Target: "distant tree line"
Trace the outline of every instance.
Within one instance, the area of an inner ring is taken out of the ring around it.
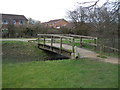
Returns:
[[[14,24],[9,24],[7,25],[8,31],[7,33],[7,31],[3,33],[2,32],[2,37],[5,38],[16,38],[23,37],[28,38],[33,37],[37,37],[38,32],[39,33],[41,34],[54,33],[60,33],[60,31],[59,30],[55,30],[54,28],[47,27],[40,22],[41,21],[36,21],[31,18],[29,18],[27,23],[26,23],[23,25],[18,26],[14,26]]]

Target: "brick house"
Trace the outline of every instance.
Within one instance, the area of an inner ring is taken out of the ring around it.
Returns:
[[[2,18],[1,25],[2,23],[1,32],[5,32],[8,31],[7,25],[9,24],[13,24],[16,28],[17,27],[21,25],[24,25],[28,20],[24,15],[20,15],[10,14],[1,14]]]
[[[43,23],[46,27],[47,26],[55,28],[60,28],[67,25],[68,23],[66,20],[62,19],[58,19],[54,20],[51,20],[47,22]]]

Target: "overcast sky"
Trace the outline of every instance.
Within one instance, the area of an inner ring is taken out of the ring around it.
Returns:
[[[1,5],[0,6],[0,13],[11,14],[15,14],[24,15],[28,18],[32,18],[36,20],[38,20],[42,22],[46,22],[50,20],[56,19],[60,19],[64,18],[66,19],[68,9],[69,10],[74,10],[77,5],[78,5],[77,2],[79,2],[84,1],[82,2],[91,1],[97,1],[95,0],[0,0]],[[100,0],[100,4],[106,1],[107,0]]]

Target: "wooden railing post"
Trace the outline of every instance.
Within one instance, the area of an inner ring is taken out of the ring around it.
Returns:
[[[38,44],[40,44],[40,37],[38,37]]]
[[[60,54],[62,50],[62,37],[60,37]]]
[[[95,38],[94,40],[94,44],[96,44],[96,40]],[[94,47],[94,51],[96,51],[96,45]]]
[[[51,49],[52,51],[53,41],[53,36],[51,36]]]
[[[75,47],[74,42],[74,36],[72,39],[72,53],[74,53],[74,45]]]
[[[44,37],[43,44],[45,47],[45,35],[42,37]]]
[[[76,59],[75,56],[75,52],[74,48],[75,44],[74,37],[70,39],[72,39],[72,50],[71,59]]]
[[[82,48],[82,37],[80,37],[80,48]]]

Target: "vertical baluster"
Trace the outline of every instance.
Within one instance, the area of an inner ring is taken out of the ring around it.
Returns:
[[[74,46],[75,42],[74,41],[74,36],[72,39],[72,53],[74,53]]]
[[[80,48],[82,48],[82,37],[80,37]]]
[[[45,35],[42,37],[44,37],[43,44],[45,48]]]
[[[40,43],[40,37],[38,37],[38,46]]]
[[[60,54],[62,51],[62,37],[60,37]]]
[[[51,36],[51,49],[52,51],[53,41],[53,36]]]
[[[94,44],[96,44],[96,40],[95,38],[94,40]],[[96,51],[96,45],[94,47],[94,51]]]

